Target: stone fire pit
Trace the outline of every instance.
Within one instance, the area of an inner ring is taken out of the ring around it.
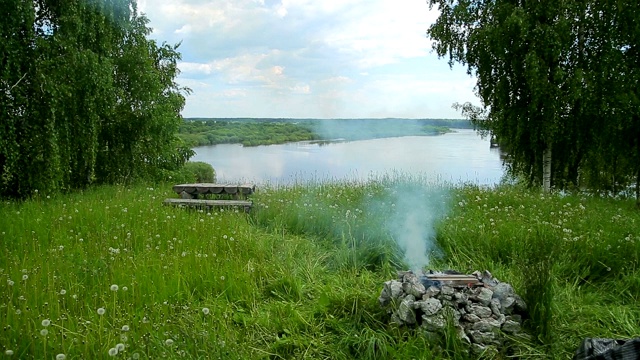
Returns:
[[[379,300],[382,307],[386,308],[390,316],[390,322],[402,326],[422,327],[428,335],[434,335],[445,329],[448,319],[457,328],[460,338],[471,346],[473,353],[495,352],[503,344],[505,335],[521,335],[522,316],[526,314],[526,305],[520,296],[515,293],[511,285],[501,282],[493,277],[488,271],[481,272],[477,271],[468,276],[452,272],[418,275],[410,271],[398,272],[398,279],[385,282]]]

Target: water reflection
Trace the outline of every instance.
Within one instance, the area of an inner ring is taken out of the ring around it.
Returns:
[[[203,161],[211,164],[215,169],[220,182],[290,183],[294,181],[302,181],[332,179],[356,179],[365,180],[371,176],[382,175],[395,171],[405,174],[424,176],[438,181],[459,182],[472,182],[483,185],[498,183],[503,175],[499,150],[490,146],[490,139],[483,139],[472,130],[465,129],[439,136],[415,136],[343,142],[325,143],[302,142],[268,146],[244,147],[238,144],[229,144],[194,148],[196,154],[191,161]]]

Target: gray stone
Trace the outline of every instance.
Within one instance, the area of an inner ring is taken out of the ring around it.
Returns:
[[[477,315],[478,317],[483,318],[487,318],[491,316],[492,312],[490,308],[480,305],[476,304],[472,304],[466,307],[466,309],[468,313]]]
[[[449,307],[444,307],[441,312],[445,320],[451,319],[453,326],[457,326],[456,327],[460,325],[460,321],[461,315],[455,308]]]
[[[454,288],[450,286],[444,285],[441,289],[441,294],[447,296],[451,296],[450,300],[452,298],[454,293],[455,293],[455,289]]]
[[[477,293],[470,297],[470,299],[478,302],[487,307],[490,303],[494,292],[487,288],[481,287],[482,288],[478,288]]]
[[[479,271],[477,270],[470,274],[476,277],[477,279],[481,281],[482,279],[482,273]]]
[[[475,330],[483,332],[496,332],[501,329],[501,325],[497,320],[490,318],[486,319],[482,319],[479,321],[475,322],[471,328],[473,330]]]
[[[390,323],[393,324],[400,326],[404,325],[404,322],[400,319],[396,313],[393,313],[391,316]]]
[[[493,318],[498,321],[498,322],[500,325],[504,324],[506,320],[506,316],[503,314],[501,314],[497,316],[496,315],[492,315],[492,319]]]
[[[453,301],[454,299],[455,303],[462,306],[467,305],[469,300],[468,295],[462,292],[455,292],[453,296]]]
[[[415,302],[413,306],[418,306],[426,316],[430,316],[434,315],[439,312],[439,311],[442,307],[442,303],[438,300],[434,298],[429,298],[424,300]]]
[[[471,313],[467,313],[467,314],[462,315],[462,319],[467,322],[472,323],[474,323],[481,320],[481,318],[480,317],[476,315]]]
[[[401,302],[398,308],[397,313],[399,319],[408,324],[416,324],[416,317],[415,313],[413,309],[413,305],[416,299],[411,295],[407,295]]]
[[[492,288],[493,292],[493,297],[497,298],[501,300],[502,300],[508,297],[512,297],[515,293],[511,285],[507,283],[500,283],[498,284]]]
[[[440,300],[443,306],[443,307],[456,308],[457,308],[457,305],[454,300],[451,300],[443,299],[441,300]]]
[[[422,317],[422,326],[428,331],[438,331],[444,329],[446,326],[446,321],[442,314],[437,314],[439,315],[434,315],[430,316],[424,315]]]
[[[495,279],[489,271],[485,270],[482,274],[480,281],[487,286],[492,287],[493,287],[499,284],[499,281]]]
[[[407,294],[409,294],[413,296],[417,299],[422,297],[425,294],[426,290],[423,284],[419,283],[416,284],[408,282],[404,282],[403,284],[402,282],[403,291]]]
[[[500,304],[501,304],[500,308],[502,313],[506,315],[510,315],[513,311],[515,304],[515,298],[511,297],[507,297],[500,300]]]
[[[467,335],[465,329],[462,325],[457,325],[456,327],[459,338],[464,342],[468,344],[470,344],[472,343],[470,338]]]
[[[434,297],[435,297],[440,293],[440,289],[438,287],[434,286],[430,286],[430,287],[426,289],[424,296],[423,294],[423,299]]]
[[[497,337],[496,333],[492,332],[484,332],[476,330],[472,330],[468,332],[468,334],[473,343],[488,345],[496,342]]]
[[[491,300],[489,306],[492,311],[494,315],[498,316],[502,315],[501,308],[501,304],[499,299],[495,298],[494,298],[492,299]]]
[[[519,295],[515,294],[514,293],[513,297],[515,300],[515,304],[514,309],[515,311],[520,313],[524,313],[527,309],[526,303],[524,301]]]
[[[392,280],[385,283],[386,286],[388,282],[389,292],[392,299],[397,299],[401,296],[403,292],[402,287],[402,283]]]
[[[520,323],[510,320],[506,320],[501,329],[506,333],[511,334],[515,334],[520,332],[521,331],[521,327]]]
[[[394,280],[391,280],[384,283],[383,289],[379,298],[377,299],[382,307],[388,306],[390,302],[399,298],[403,295],[402,283]]]
[[[406,271],[408,272],[399,272],[399,280],[404,283],[417,284],[421,284],[420,277],[411,271]]]

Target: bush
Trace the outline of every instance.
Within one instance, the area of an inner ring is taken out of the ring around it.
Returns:
[[[214,168],[210,164],[203,162],[194,162],[188,161],[183,168],[183,172],[193,176],[191,177],[197,182],[215,182],[216,177]]]

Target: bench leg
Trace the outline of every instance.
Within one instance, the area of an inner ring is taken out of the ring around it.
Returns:
[[[185,191],[182,191],[180,194],[181,198],[184,199],[192,199],[193,197],[193,196]]]

